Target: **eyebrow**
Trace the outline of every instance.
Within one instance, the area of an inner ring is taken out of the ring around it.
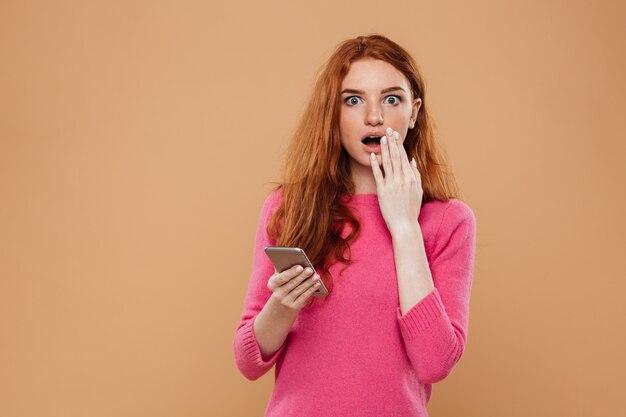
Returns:
[[[406,93],[406,91],[404,88],[397,86],[393,86],[395,87],[391,87],[381,90],[381,94],[383,94],[391,91],[400,90]],[[350,89],[344,89],[340,94],[350,93],[357,94],[364,94],[365,92],[360,90]]]

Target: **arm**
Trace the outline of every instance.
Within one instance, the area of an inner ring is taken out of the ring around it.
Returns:
[[[282,305],[272,297],[270,298],[254,320],[253,329],[262,355],[262,359],[266,361],[276,353],[284,343],[291,328],[299,312],[288,308]]]
[[[397,311],[397,318],[408,356],[422,382],[435,383],[445,378],[461,358],[466,344],[469,319],[469,302],[473,273],[475,249],[476,221],[474,214],[466,204],[457,200],[451,200],[443,215],[430,265],[425,262],[426,257],[421,233],[414,230],[394,238],[394,252],[396,260],[401,307]]]
[[[267,286],[267,282],[275,271],[271,262],[264,253],[264,247],[274,245],[266,232],[266,225],[278,202],[276,192],[266,198],[259,219],[255,241],[252,271],[249,281],[241,319],[237,327],[233,340],[233,349],[236,366],[245,377],[251,380],[256,380],[267,372],[275,363],[285,347],[284,341],[293,321],[287,314],[281,315],[282,319],[276,319],[281,313],[270,300],[272,293]],[[264,347],[262,351],[260,345]]]
[[[400,307],[401,313],[405,314],[414,306],[431,292],[435,288],[424,245],[422,232],[419,224],[416,220],[392,236],[392,242],[398,283]]]

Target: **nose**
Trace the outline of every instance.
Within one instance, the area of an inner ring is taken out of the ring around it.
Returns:
[[[383,117],[381,110],[378,106],[374,105],[373,105],[368,108],[367,113],[367,123],[372,125],[376,125],[381,124],[384,122]]]

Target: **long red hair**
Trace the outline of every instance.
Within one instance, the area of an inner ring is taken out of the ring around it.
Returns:
[[[422,98],[415,127],[408,131],[404,144],[409,160],[414,157],[421,176],[423,195],[422,204],[434,200],[446,200],[459,197],[458,187],[452,171],[448,167],[446,155],[435,137],[425,94],[425,85],[416,63],[407,51],[383,35],[372,34],[346,40],[338,45],[318,76],[312,93],[289,145],[287,155],[283,163],[282,180],[273,190],[282,190],[282,202],[271,218],[267,228],[267,233],[276,240],[278,246],[295,246],[303,249],[315,267],[325,285],[331,292],[333,279],[328,270],[331,265],[337,262],[350,263],[350,243],[358,236],[360,229],[358,220],[342,200],[341,195],[354,195],[354,186],[350,173],[349,156],[340,143],[339,125],[340,107],[340,86],[352,62],[364,58],[372,58],[388,62],[401,72],[410,83],[412,99]],[[345,224],[350,224],[353,228],[344,240],[341,235]],[[309,304],[321,297],[310,297]]]

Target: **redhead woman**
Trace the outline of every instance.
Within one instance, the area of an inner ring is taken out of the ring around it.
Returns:
[[[234,334],[233,347],[236,366],[247,379],[257,380],[275,365],[275,383],[264,416],[297,417],[365,416],[388,417],[428,416],[427,407],[434,384],[449,375],[461,358],[467,342],[470,297],[474,267],[476,222],[472,209],[460,199],[458,188],[429,118],[424,81],[410,53],[386,37],[376,34],[347,40],[338,45],[321,72],[288,149],[282,180],[264,200],[257,228],[252,270],[240,322]],[[316,270],[296,266],[278,273],[264,251],[265,246],[299,247],[304,250]],[[327,296],[313,295],[320,286],[320,280],[328,290]]]

